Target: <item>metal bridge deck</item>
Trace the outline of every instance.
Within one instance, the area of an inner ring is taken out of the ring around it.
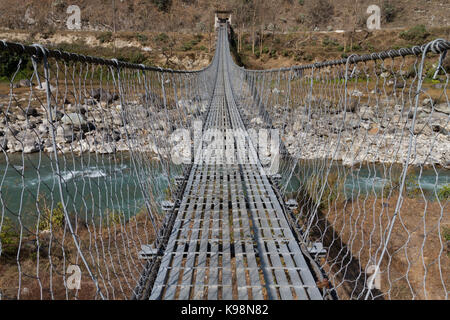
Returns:
[[[246,132],[232,93],[226,57],[229,53],[225,28],[220,28],[218,46],[220,57],[214,97],[203,130],[214,129],[224,133],[224,144],[209,148],[209,152],[201,155],[198,162],[192,167],[174,225],[149,299],[323,299],[298,244],[293,235],[280,204],[268,179],[261,171],[261,165],[252,146],[245,150],[238,148],[235,137],[226,135],[227,129],[240,129]],[[228,151],[236,161],[223,161],[224,151]]]

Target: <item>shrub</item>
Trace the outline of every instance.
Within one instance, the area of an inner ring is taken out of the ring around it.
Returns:
[[[7,256],[13,255],[17,252],[20,239],[20,235],[19,235],[10,219],[8,217],[4,217],[0,232],[0,256],[6,255]]]
[[[401,38],[408,41],[416,42],[422,42],[428,37],[430,33],[427,31],[425,26],[423,25],[416,25],[408,30],[400,33],[400,38]]]
[[[408,174],[405,183],[406,188],[406,192],[407,196],[411,197],[415,197],[420,195],[421,193],[421,188],[420,188],[418,179],[417,175],[413,174]]]
[[[444,227],[443,230],[443,236],[445,240],[446,241],[450,241],[450,228],[448,227]]]
[[[314,3],[310,9],[309,10],[309,16],[310,16],[312,20],[312,24],[317,25],[319,25],[325,23],[331,18],[334,13],[334,8],[332,4],[329,0],[316,0],[318,1],[314,1]]]
[[[30,57],[26,54],[20,55],[16,53],[11,53],[7,51],[3,52],[0,52],[0,79],[6,81],[10,81],[13,75],[15,74],[19,67],[19,62],[21,62],[19,71],[14,80],[19,80],[21,79],[30,78],[33,72],[33,69]]]
[[[171,6],[171,0],[152,0],[152,1],[157,7],[159,11],[168,12]]]
[[[439,200],[444,201],[448,200],[450,197],[450,184],[448,184],[441,187],[438,192],[438,196]]]
[[[189,41],[190,42],[186,42],[182,45],[181,50],[184,51],[188,51],[192,49],[193,47],[191,42]]]
[[[149,38],[145,35],[141,34],[138,33],[136,36],[137,39],[141,44],[146,42],[148,39]]]
[[[161,33],[155,37],[154,40],[157,42],[167,42],[169,39],[168,35],[165,33]]]
[[[304,14],[300,14],[296,19],[296,22],[299,24],[304,24],[306,21],[306,16]]]
[[[105,222],[108,226],[117,225],[125,222],[125,217],[123,213],[111,212],[105,216]]]
[[[110,31],[102,33],[101,34],[97,36],[97,38],[100,42],[101,43],[106,43],[111,42],[113,37],[112,32],[108,32]]]
[[[199,34],[195,34],[194,39],[194,40],[196,43],[196,44],[200,42],[203,38],[203,35]]]
[[[339,46],[339,44],[335,39],[331,39],[327,36],[322,40],[322,44],[325,46]]]
[[[398,12],[398,8],[391,2],[393,1],[386,0],[383,2],[382,11],[382,15],[384,19],[386,22],[390,22],[394,21],[395,17],[396,17]]]
[[[53,210],[45,206],[44,206],[43,210],[43,214],[40,218],[39,223],[39,230],[41,231],[53,229],[62,227],[64,224],[65,219],[63,207],[61,202],[59,202]]]

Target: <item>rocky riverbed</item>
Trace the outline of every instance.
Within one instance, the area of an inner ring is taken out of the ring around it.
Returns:
[[[116,93],[101,89],[93,89],[80,104],[67,98],[62,106],[48,108],[46,104],[45,91],[45,83],[36,88],[31,99],[29,89],[7,95],[0,96],[0,148],[5,152],[12,153],[21,152],[26,153],[45,152],[49,153],[54,152],[53,133],[57,149],[60,153],[74,153],[91,152],[106,154],[124,151],[137,150],[161,155],[168,154],[167,139],[171,132],[177,129],[176,123],[185,123],[198,112],[204,112],[207,106],[197,97],[195,101],[187,100],[178,100],[178,106],[186,109],[186,114],[182,113],[177,109],[167,110],[162,107],[163,103],[159,96],[152,96],[146,99],[144,93],[134,100],[127,101],[126,109],[122,107],[119,97]],[[18,83],[15,88],[27,87],[26,83]],[[146,101],[150,101],[151,107],[145,107]]]
[[[413,131],[411,130],[414,111],[407,106],[389,104],[389,101],[382,101],[378,106],[361,103],[350,103],[349,107],[345,113],[328,100],[313,96],[311,103],[313,111],[308,116],[308,107],[304,105],[288,109],[279,105],[268,108],[273,127],[279,129],[284,144],[291,155],[295,155],[302,159],[332,158],[341,161],[345,165],[354,165],[360,162],[403,163],[407,159],[409,145],[411,144],[410,165],[435,164],[450,169],[450,106],[446,103],[435,103],[430,99],[423,99],[417,109],[416,119]],[[265,121],[261,115],[248,113],[250,127],[259,128]]]

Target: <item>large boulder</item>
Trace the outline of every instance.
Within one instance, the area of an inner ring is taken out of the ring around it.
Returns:
[[[43,145],[39,142],[37,137],[35,133],[31,131],[24,131],[26,132],[22,132],[18,135],[23,139],[23,152],[26,153],[32,153],[37,152],[43,149]]]
[[[76,136],[72,128],[65,126],[58,126],[56,130],[56,136],[55,138],[56,142],[60,144],[65,143],[69,143],[73,142],[76,138]]]
[[[23,79],[19,81],[20,88],[21,87],[30,87],[34,85],[29,79]]]
[[[445,114],[450,115],[450,105],[447,103],[440,103],[442,104],[435,105],[435,111],[440,112]]]
[[[7,136],[1,136],[0,139],[0,149],[5,150],[7,149],[8,141],[6,137]]]
[[[79,128],[80,128],[83,126],[87,126],[87,122],[84,117],[83,115],[76,113],[67,113],[69,114],[65,114],[61,119],[61,122],[64,124],[73,126]]]
[[[46,118],[47,116],[49,117],[54,121],[58,121],[62,119],[63,115],[64,114],[60,111],[55,109],[56,108],[51,108],[49,113],[46,114]],[[49,118],[48,120],[50,120]]]
[[[98,88],[96,89],[91,90],[91,97],[94,99],[98,101],[107,101],[105,102],[111,103],[114,101],[119,99],[119,97],[117,93],[110,93],[108,90]]]
[[[37,117],[39,115],[36,108],[30,107],[29,107],[24,110],[24,114],[28,117],[33,116],[33,117]]]
[[[37,90],[46,91],[48,86],[47,82],[41,82],[41,86],[38,85],[35,87]],[[55,90],[56,92],[56,87],[55,87],[50,84],[50,91],[54,92]]]

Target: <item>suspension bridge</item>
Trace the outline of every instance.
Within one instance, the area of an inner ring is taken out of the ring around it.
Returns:
[[[145,66],[14,43],[0,41],[0,53],[14,56],[16,62],[5,93],[1,97],[0,145],[2,153],[0,191],[0,297],[4,299],[211,299],[290,299],[305,300],[344,299],[419,299],[448,297],[448,193],[450,153],[448,82],[445,60],[450,43],[440,38],[425,45],[273,70],[247,70],[236,65],[230,50],[231,27],[227,21],[218,21],[216,51],[210,66],[198,71],[182,71]],[[23,78],[23,66],[31,63],[33,73]]]

